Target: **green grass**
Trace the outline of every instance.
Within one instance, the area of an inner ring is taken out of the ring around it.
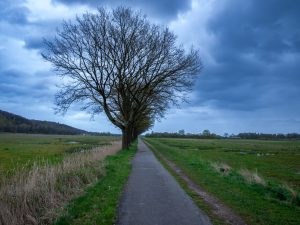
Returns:
[[[153,148],[153,146],[148,144],[146,141],[147,146],[151,149],[156,157],[160,162],[169,172],[177,181],[180,185],[185,191],[193,200],[199,208],[205,212],[208,216],[213,224],[216,225],[224,225],[228,224],[221,219],[222,218],[217,218],[214,213],[212,208],[206,204],[206,202],[201,198],[199,198],[199,195],[188,187],[188,184],[169,166],[161,156],[160,154],[157,154],[157,150]]]
[[[71,153],[80,149],[89,149],[93,147],[108,144],[110,141],[118,139],[118,137],[108,137],[72,135],[51,135],[29,134],[20,134],[0,133],[0,175],[9,174],[13,173],[17,169],[29,168],[35,162],[41,162],[45,160],[55,163],[56,162],[60,162],[63,158],[65,154]]]
[[[137,146],[135,142],[128,150],[123,150],[115,156],[108,156],[105,160],[105,176],[99,180],[96,184],[86,189],[85,194],[80,197],[75,199],[67,206],[63,215],[56,221],[55,225],[70,225],[68,224],[77,225],[75,224],[86,225],[94,224],[103,225],[114,224],[116,216],[116,209],[121,194],[130,172],[131,168],[130,160],[136,152]]]
[[[287,184],[295,190],[299,191],[300,171],[300,141],[288,142],[268,141],[228,140],[193,140],[171,139],[150,139],[145,139],[166,157],[175,163],[180,167],[197,183],[231,207],[239,214],[250,224],[300,224],[300,209],[297,202],[292,202],[288,191],[281,184]],[[245,180],[239,173],[239,169],[247,169],[251,171],[257,171],[267,182],[266,186],[258,184],[249,184]],[[219,162],[227,164],[232,168],[230,173],[226,176],[214,170],[211,165],[211,162]]]

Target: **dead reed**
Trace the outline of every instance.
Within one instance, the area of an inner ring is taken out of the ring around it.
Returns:
[[[228,164],[219,162],[211,162],[210,164],[215,171],[221,174],[226,176],[227,175],[231,172],[231,168]]]
[[[91,150],[72,154],[64,158],[61,163],[54,165],[47,163],[43,166],[36,164],[28,171],[21,171],[4,181],[0,188],[0,225],[6,225],[37,224],[50,224],[57,217],[60,210],[68,201],[82,193],[84,188],[98,180],[104,173],[103,160],[106,156],[114,154],[121,149],[121,142],[114,142],[112,145],[95,148]]]
[[[239,173],[248,183],[253,184],[259,184],[263,186],[266,186],[266,183],[264,179],[259,175],[258,175],[257,171],[253,172],[246,169],[241,169],[239,172]]]

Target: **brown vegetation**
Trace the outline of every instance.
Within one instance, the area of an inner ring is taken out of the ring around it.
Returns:
[[[266,184],[265,180],[259,175],[258,175],[257,171],[253,172],[250,171],[246,169],[243,169],[239,171],[240,175],[244,177],[245,180],[249,183],[259,184],[263,186],[267,185]]]
[[[103,159],[108,155],[116,154],[121,148],[121,142],[114,142],[111,146],[107,146],[95,148],[89,151],[78,153],[74,153],[66,158],[59,164],[53,165],[47,164],[43,166],[34,165],[30,171],[21,171],[13,177],[7,179],[4,184],[0,187],[0,224],[7,225],[36,224],[49,224],[55,219],[59,212],[59,209],[71,199],[81,194],[86,186],[93,183],[103,175],[104,171],[102,163]]]
[[[231,167],[227,164],[226,163],[212,162],[211,165],[215,170],[223,175],[228,175],[231,170]]]

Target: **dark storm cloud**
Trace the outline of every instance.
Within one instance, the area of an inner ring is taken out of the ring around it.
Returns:
[[[134,8],[140,8],[144,10],[142,11],[152,16],[153,16],[169,20],[177,16],[178,13],[188,10],[190,8],[191,2],[190,0],[154,0],[150,1],[146,0],[113,0],[115,1],[107,0],[56,0],[52,0],[54,3],[57,2],[63,3],[68,5],[75,4],[84,4],[89,5],[93,7],[99,7],[97,6],[107,5],[115,7],[120,5],[125,6],[130,6]]]
[[[215,61],[215,63],[210,65],[206,65],[202,75],[197,85],[197,102],[208,102],[220,108],[238,110],[255,110],[261,108],[266,108],[278,105],[289,105],[296,110],[300,110],[300,102],[291,96],[300,96],[300,76],[298,72],[300,68],[300,27],[297,21],[300,21],[300,1],[294,1],[268,0],[263,1],[257,0],[246,1],[230,0],[216,8],[216,13],[207,25],[208,32],[214,36],[216,43],[211,49],[210,53]]]
[[[208,26],[209,30],[216,34],[220,41],[225,44],[226,48],[232,48],[241,50],[243,52],[251,52],[255,51],[258,55],[267,53],[270,54],[279,54],[288,51],[300,51],[299,41],[300,29],[298,22],[300,18],[300,1],[294,1],[269,0],[261,1],[257,0],[243,1],[231,0],[227,6],[218,13],[210,22]]]

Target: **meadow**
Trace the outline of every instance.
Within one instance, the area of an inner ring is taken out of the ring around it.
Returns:
[[[61,162],[65,155],[76,152],[86,150],[105,145],[109,145],[113,141],[121,139],[119,137],[107,136],[94,136],[72,135],[53,135],[31,134],[22,134],[0,133],[0,175],[2,176],[12,174],[17,170],[31,167],[35,163],[42,163],[45,161],[52,163]]]
[[[195,182],[229,206],[246,220],[250,224],[300,224],[300,198],[299,194],[300,188],[300,141],[273,141],[218,139],[181,139],[147,138],[145,140],[165,157],[173,162],[178,166]]]

